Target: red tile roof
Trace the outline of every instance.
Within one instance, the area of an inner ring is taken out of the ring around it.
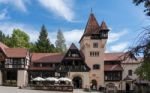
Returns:
[[[112,61],[121,60],[124,54],[125,53],[105,53],[104,57],[104,61]]]
[[[5,54],[5,48],[9,48],[9,47],[1,42],[0,43],[0,48]]]
[[[122,71],[124,69],[120,66],[122,65],[115,64],[117,65],[104,65],[104,71]]]
[[[0,48],[4,48],[2,49],[6,48],[10,48],[9,47],[1,42],[0,43]]]
[[[140,57],[137,58],[137,60],[129,58],[125,59],[124,58],[125,54],[124,56],[125,53],[105,53],[104,60],[105,61],[122,61],[123,64],[129,64],[138,63],[142,62],[142,58]]]
[[[143,60],[143,58],[142,57],[138,57],[135,61],[135,59],[127,58],[126,60],[122,61],[122,64],[136,64],[137,62],[137,64],[142,62]]]
[[[97,33],[100,28],[100,27],[93,13],[90,14],[90,15],[87,23],[82,37],[81,38],[79,42],[81,41],[84,36],[89,35],[96,33]]]
[[[102,21],[100,28],[102,30],[109,30],[105,22],[106,21]]]
[[[57,62],[55,63],[59,62],[58,63],[62,61],[64,55],[59,53],[32,53],[31,61],[34,62]]]
[[[91,13],[89,18],[85,29],[84,34],[89,34],[94,32],[98,30],[100,26],[99,25],[93,13]]]
[[[5,53],[7,57],[12,58],[22,58],[23,56],[23,58],[27,56],[28,50],[29,49],[21,48],[5,48]]]

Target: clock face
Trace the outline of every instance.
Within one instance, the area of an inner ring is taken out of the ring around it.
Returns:
[[[90,44],[86,43],[85,46],[88,48],[90,48]]]

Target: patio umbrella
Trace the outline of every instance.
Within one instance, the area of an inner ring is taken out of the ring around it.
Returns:
[[[59,81],[67,81],[72,82],[72,80],[68,78],[64,77],[60,78],[59,77]]]
[[[56,81],[57,83],[58,79],[53,77],[49,77],[44,80],[49,81]]]
[[[40,77],[37,77],[32,80],[33,81],[44,81],[46,80]]]

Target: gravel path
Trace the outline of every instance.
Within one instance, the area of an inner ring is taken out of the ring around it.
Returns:
[[[71,93],[73,92],[63,92],[49,91],[35,90],[22,89],[18,89],[17,87],[10,87],[0,86],[0,93]],[[75,89],[74,89],[73,93],[99,93],[101,92],[84,92],[83,90]]]

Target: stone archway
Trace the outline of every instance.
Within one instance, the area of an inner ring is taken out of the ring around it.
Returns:
[[[128,83],[126,83],[126,90],[127,92],[130,91],[130,84]]]
[[[116,93],[117,89],[117,88],[114,83],[110,83],[106,84],[106,91],[109,93]]]
[[[74,88],[77,89],[81,89],[82,87],[82,85],[83,81],[81,77],[77,76],[75,77],[74,77],[72,81],[73,81]]]
[[[95,79],[91,81],[91,89],[93,90],[97,90],[97,81]]]

